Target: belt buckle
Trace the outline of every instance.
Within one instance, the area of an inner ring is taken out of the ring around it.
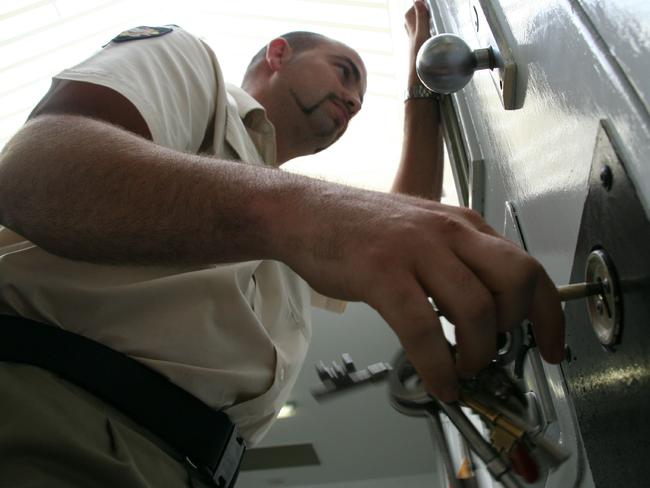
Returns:
[[[235,480],[237,476],[246,448],[246,441],[240,436],[236,425],[234,425],[221,458],[214,469],[208,468],[210,476],[213,480],[218,488],[230,488]]]

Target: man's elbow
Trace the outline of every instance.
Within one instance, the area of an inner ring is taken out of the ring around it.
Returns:
[[[30,228],[41,205],[38,201],[40,191],[38,182],[41,176],[42,166],[47,158],[48,147],[38,135],[43,132],[43,126],[51,122],[39,117],[24,126],[9,140],[0,153],[0,224],[20,234],[29,238]]]

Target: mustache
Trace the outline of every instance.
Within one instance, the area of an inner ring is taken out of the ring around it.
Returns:
[[[328,101],[336,101],[340,103],[345,106],[344,101],[338,96],[335,93],[331,92],[324,96],[321,100],[310,106],[303,103],[295,92],[290,88],[290,92],[295,102],[299,108],[304,114],[308,115],[312,114],[315,110]]]

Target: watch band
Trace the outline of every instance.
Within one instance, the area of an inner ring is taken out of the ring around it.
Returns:
[[[441,94],[432,91],[427,88],[421,83],[417,83],[412,85],[406,90],[404,100],[405,102],[411,99],[441,99]]]

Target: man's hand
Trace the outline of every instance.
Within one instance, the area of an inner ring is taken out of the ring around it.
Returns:
[[[415,0],[412,7],[405,13],[405,27],[410,41],[409,60],[409,64],[414,68],[417,54],[422,45],[430,36],[429,12],[423,0]]]
[[[315,198],[306,198],[294,204],[302,224],[292,225],[292,213],[284,213],[288,223],[282,230],[295,251],[281,257],[319,292],[342,299],[364,301],[377,310],[397,334],[407,354],[431,393],[446,401],[457,397],[457,375],[472,375],[484,367],[495,357],[497,332],[515,328],[526,318],[532,320],[540,353],[549,362],[557,363],[563,358],[564,319],[557,290],[539,263],[511,242],[501,237],[472,210],[446,206],[436,202],[402,195],[389,195],[327,186],[314,189]],[[439,321],[429,301],[429,296],[456,328],[458,358],[452,358]],[[311,229],[301,235],[291,231],[304,225],[304,218],[311,221]]]

